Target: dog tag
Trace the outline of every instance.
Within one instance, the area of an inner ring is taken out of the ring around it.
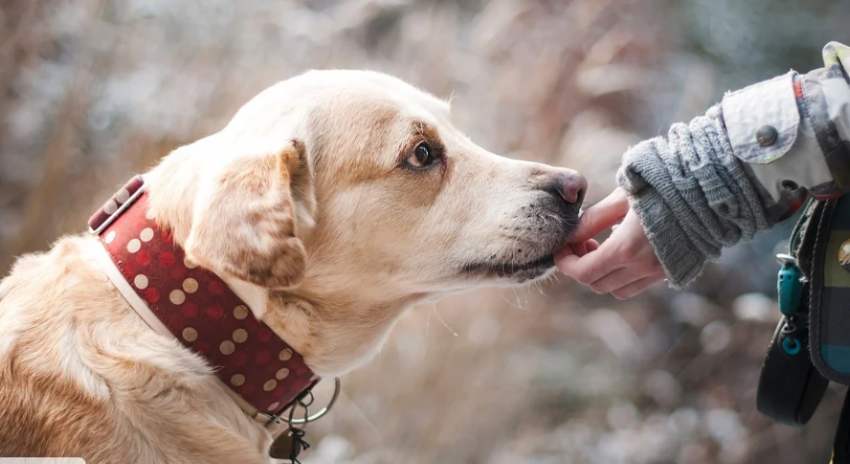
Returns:
[[[299,429],[289,429],[278,436],[273,442],[270,448],[269,453],[270,457],[277,459],[288,459],[295,463],[301,452],[309,446],[303,439],[304,431]]]

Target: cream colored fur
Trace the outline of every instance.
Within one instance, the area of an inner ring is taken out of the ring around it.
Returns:
[[[418,302],[479,285],[519,284],[552,272],[551,254],[565,242],[576,221],[577,207],[561,200],[553,186],[584,182],[571,171],[499,157],[477,146],[451,125],[449,105],[394,78],[377,73],[350,71],[313,71],[270,87],[244,106],[222,131],[172,152],[146,176],[151,208],[161,227],[170,228],[191,259],[219,274],[277,334],[302,353],[309,366],[323,378],[343,374],[371,359],[404,309]],[[101,246],[91,235],[60,238],[49,252],[21,257],[0,286],[0,456],[82,456],[90,463],[265,463],[271,436],[237,407],[200,359],[174,339],[153,332],[118,294],[98,263]],[[416,169],[415,148],[422,141],[442,156],[431,168]]]

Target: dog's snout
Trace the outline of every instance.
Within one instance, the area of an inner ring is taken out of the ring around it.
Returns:
[[[580,207],[583,201],[587,187],[587,180],[582,176],[574,171],[564,169],[557,172],[551,177],[550,183],[546,188],[555,195],[560,197],[567,203],[576,208]]]
[[[561,196],[566,202],[580,206],[587,188],[587,180],[582,176],[576,173],[570,173],[568,174],[562,174],[558,176],[558,181],[560,185],[560,192]]]

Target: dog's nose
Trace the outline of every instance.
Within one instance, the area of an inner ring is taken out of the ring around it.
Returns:
[[[587,187],[587,180],[581,175],[574,171],[566,169],[560,169],[554,176],[552,188],[566,202],[576,208],[580,207],[583,201]]]

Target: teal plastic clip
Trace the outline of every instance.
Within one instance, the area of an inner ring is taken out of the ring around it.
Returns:
[[[777,289],[780,309],[783,315],[787,317],[794,317],[797,313],[802,300],[803,286],[802,280],[803,275],[797,264],[797,260],[793,256],[785,254],[778,254],[777,259],[781,265],[777,278]]]
[[[798,339],[790,336],[783,339],[781,344],[784,351],[790,356],[794,356],[800,353],[802,349],[802,345]]]

